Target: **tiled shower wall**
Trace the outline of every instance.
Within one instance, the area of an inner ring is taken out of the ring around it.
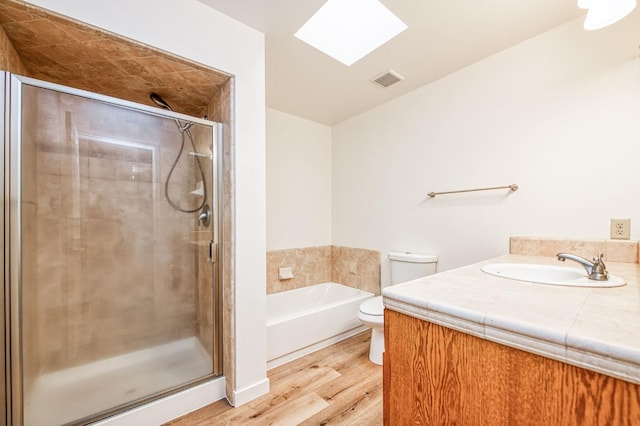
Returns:
[[[23,229],[24,256],[23,270],[29,272],[23,278],[23,318],[25,333],[25,370],[44,372],[68,367],[195,335],[197,246],[194,242],[195,216],[178,212],[169,206],[164,197],[164,181],[180,145],[180,138],[173,121],[108,106],[86,105],[89,101],[48,91],[31,94],[37,104],[36,116],[28,118],[30,136],[24,138],[25,159],[24,196],[25,219]],[[181,205],[188,206],[196,201],[187,193],[195,187],[193,170],[186,168],[175,171],[168,189]],[[134,142],[128,146],[121,143]]]
[[[197,288],[195,294],[195,322],[198,339],[209,355],[213,358],[213,296],[212,291],[213,265],[210,260],[209,251],[209,244],[212,238],[211,232],[215,218],[213,214],[218,210],[211,197],[207,196],[207,203],[212,213],[209,225],[205,227],[197,218],[199,213],[193,213],[194,227],[192,231],[193,236],[192,240],[197,246],[196,264],[197,270]],[[212,153],[211,134],[207,129],[203,133],[203,128],[195,127],[193,132],[196,151],[202,154]],[[200,158],[200,164],[206,177],[207,193],[211,194],[212,161],[205,158]],[[201,178],[199,169],[195,168],[194,173],[195,181],[199,182]]]
[[[0,70],[4,70],[21,75],[26,75],[27,71],[22,61],[19,57],[15,49],[3,28],[0,26]]]
[[[219,230],[219,251],[217,267],[222,270],[221,278],[225,285],[220,284],[224,292],[230,292],[231,274],[232,236],[231,227],[232,221],[231,210],[232,204],[231,153],[230,110],[233,78],[229,80],[216,93],[212,98],[207,112],[208,118],[218,123],[222,128],[222,140],[219,145],[223,151],[217,153],[222,159],[223,176],[219,188],[223,207],[222,211],[218,211],[218,205],[211,199],[209,203],[213,218],[215,213],[222,214],[221,226]],[[209,256],[209,242],[211,238],[211,231],[213,221],[205,231],[197,234],[197,238],[199,242],[198,265],[198,288],[196,296],[197,320],[197,333],[199,339],[212,357],[217,355],[211,353],[216,317],[220,320],[223,316],[218,313],[220,306],[212,306],[215,296],[212,291],[212,285],[211,278],[214,272]],[[228,302],[223,303],[225,324],[231,322],[231,298],[228,294]],[[197,147],[199,153],[209,152],[212,148],[205,140],[201,140]],[[210,177],[212,173],[212,162],[203,162],[205,174]],[[224,359],[232,359],[230,352]],[[224,336],[233,336],[229,330]],[[233,345],[224,345],[226,349]],[[224,371],[232,371],[229,367]]]
[[[236,374],[235,353],[235,308],[234,301],[235,287],[234,262],[235,242],[233,238],[235,231],[234,227],[235,219],[234,201],[235,185],[235,160],[233,156],[235,149],[233,144],[234,138],[233,132],[234,126],[232,110],[234,110],[233,97],[235,80],[231,77],[216,93],[209,104],[208,113],[209,117],[222,125],[222,152],[218,154],[222,156],[222,217],[221,230],[222,249],[219,253],[218,267],[222,269],[222,312],[214,312],[214,323],[222,320],[222,332],[223,366],[227,398],[233,404]],[[216,304],[215,309],[220,309],[220,304]]]
[[[293,289],[331,281],[374,293],[380,295],[380,253],[373,250],[332,246],[321,246],[270,251],[267,252],[267,293],[270,294]],[[279,278],[279,270],[283,267],[292,267],[294,278],[283,280]]]
[[[67,22],[64,17],[50,16],[45,10],[38,10],[34,19],[48,18],[54,20],[53,25],[84,39],[100,38],[100,49],[96,49],[91,41],[88,49],[82,50],[81,43],[73,46],[80,48],[76,51],[80,64],[77,68],[94,70],[96,74],[87,79],[86,73],[57,81],[63,84],[84,77],[87,82],[82,88],[93,92],[109,94],[144,103],[148,101],[148,86],[150,82],[168,90],[180,86],[180,92],[187,95],[170,100],[175,110],[188,113],[187,108],[181,108],[183,102],[202,104],[202,94],[210,93],[212,97],[208,107],[209,118],[224,124],[224,139],[223,166],[224,182],[222,231],[223,245],[219,264],[223,277],[223,312],[218,311],[214,314],[224,318],[224,368],[227,386],[227,395],[232,401],[235,382],[235,363],[234,313],[233,298],[235,282],[233,266],[234,240],[234,209],[233,196],[234,188],[233,151],[233,105],[234,81],[232,77],[215,70],[170,55],[102,31],[72,22]],[[200,274],[195,296],[196,312],[196,332],[204,346],[210,340],[211,316],[205,305],[208,301],[208,277],[203,280],[202,267],[207,266],[204,257],[208,257],[208,250],[201,245],[194,266]],[[0,63],[5,64],[4,69],[22,75],[48,80],[48,77],[26,70],[21,59],[0,27]],[[120,81],[123,75],[112,67],[105,71],[101,61],[128,61],[132,64],[143,64],[137,68],[129,68],[128,71],[137,70],[141,72],[140,76],[132,75],[123,91]],[[203,79],[196,79],[199,86],[194,84],[191,75],[183,77],[175,72],[186,65],[190,73],[204,73],[208,81],[203,86]],[[56,64],[58,60],[71,60],[68,51],[45,55],[47,61]],[[25,205],[25,214],[33,214],[27,222],[35,225],[36,205],[35,199],[30,207]],[[20,24],[31,29],[29,18]],[[45,58],[36,54],[31,56],[32,61]],[[59,43],[78,41],[67,37]],[[34,165],[36,160],[35,146],[33,151]],[[33,335],[36,341],[44,338]],[[25,270],[26,275],[30,274],[32,270]],[[107,51],[108,58],[101,57]],[[117,94],[112,89],[120,89]]]

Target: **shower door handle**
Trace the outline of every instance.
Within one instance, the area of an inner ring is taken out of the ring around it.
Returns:
[[[216,263],[218,258],[218,244],[213,241],[210,241],[210,252],[209,254],[211,263]]]

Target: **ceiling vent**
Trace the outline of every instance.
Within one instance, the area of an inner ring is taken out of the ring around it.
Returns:
[[[384,88],[387,88],[405,79],[396,72],[392,70],[389,70],[373,78],[371,81],[376,84]]]

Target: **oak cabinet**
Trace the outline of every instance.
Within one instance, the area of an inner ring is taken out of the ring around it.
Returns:
[[[386,309],[385,310],[385,349],[383,369],[384,425],[555,425],[640,425],[640,386],[635,384],[466,334]]]

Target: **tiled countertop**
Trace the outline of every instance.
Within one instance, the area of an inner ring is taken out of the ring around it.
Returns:
[[[383,292],[385,308],[509,346],[551,358],[635,383],[640,385],[640,266],[634,263],[606,263],[610,274],[624,278],[628,285],[614,288],[592,288],[568,287],[530,283],[495,277],[484,273],[479,269],[485,264],[506,262],[547,264],[573,267],[568,262],[561,264],[554,257],[507,255],[386,288]]]

